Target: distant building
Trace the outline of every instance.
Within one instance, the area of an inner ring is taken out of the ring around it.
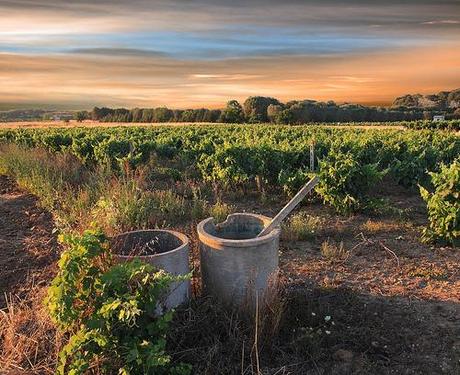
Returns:
[[[433,121],[435,122],[444,121],[445,119],[445,115],[434,115],[433,117]]]

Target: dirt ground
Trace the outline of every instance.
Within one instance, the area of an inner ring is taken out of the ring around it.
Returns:
[[[393,213],[387,215],[340,217],[318,203],[310,203],[301,208],[310,214],[320,216],[323,221],[317,232],[308,241],[281,241],[280,257],[283,286],[284,309],[277,332],[261,342],[259,348],[260,374],[399,374],[403,375],[434,374],[460,375],[460,258],[458,249],[420,244],[420,229],[426,218],[420,198],[413,194],[397,192],[390,199],[398,211],[398,217]],[[39,286],[42,290],[52,277],[59,250],[53,230],[52,216],[38,206],[36,198],[18,189],[10,179],[0,175],[0,307],[2,311],[0,327],[0,368],[6,363],[5,345],[12,345],[15,339],[8,330],[8,317],[5,297],[32,302]],[[257,373],[254,363],[254,349],[249,342],[251,331],[244,328],[230,315],[220,312],[211,300],[199,296],[191,305],[178,311],[171,334],[169,347],[174,360],[192,363],[196,374],[246,374]],[[38,338],[34,357],[7,357],[10,367],[0,373],[48,373],[53,349],[42,344]],[[247,197],[247,202],[241,201],[241,205],[254,211],[271,215],[283,205],[281,201],[258,203]],[[328,238],[331,243],[342,243],[346,253],[345,257],[327,259],[321,254],[320,247]],[[197,244],[193,235],[194,263],[196,264]],[[22,326],[13,333],[22,332],[27,332],[27,327]],[[26,318],[21,324],[34,324]],[[193,233],[192,223],[186,231]]]
[[[1,292],[0,299],[0,308],[4,308],[6,303],[5,296],[11,294],[19,298],[26,296],[28,291],[35,286],[48,283],[57,259],[57,246],[56,237],[52,234],[53,224],[51,215],[37,205],[37,200],[33,195],[20,191],[13,182],[7,176],[0,176],[0,288]]]

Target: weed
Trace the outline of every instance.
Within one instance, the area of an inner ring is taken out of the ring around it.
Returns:
[[[186,207],[185,200],[170,190],[146,191],[141,189],[139,181],[134,179],[123,179],[119,180],[115,180],[110,187],[104,193],[95,206],[92,212],[92,217],[107,233],[112,233],[140,228],[159,227],[169,224],[174,224],[182,221],[186,214]]]
[[[361,225],[361,229],[365,232],[371,233],[376,234],[374,233],[387,232],[396,231],[401,229],[401,225],[396,223],[391,223],[379,221],[374,221],[369,219],[365,223]]]
[[[209,212],[210,216],[214,218],[215,222],[218,223],[223,222],[227,217],[234,209],[234,207],[223,202],[219,200],[216,203],[209,208]]]
[[[285,225],[283,225],[283,239],[290,241],[294,241],[311,239],[319,229],[322,222],[322,220],[320,217],[314,216],[309,215],[304,212],[300,212],[291,216],[291,217]]]
[[[434,266],[427,268],[417,268],[409,272],[408,275],[412,277],[421,277],[427,280],[435,280],[440,281],[449,279],[448,278],[448,276],[445,271],[442,270]]]
[[[187,276],[173,276],[137,259],[114,265],[106,236],[97,231],[85,231],[82,236],[66,236],[60,237],[67,246],[60,259],[58,273],[48,290],[48,295],[45,301],[52,320],[62,332],[68,334],[68,341],[59,354],[58,374],[82,374],[95,367],[102,373],[137,374],[146,373],[176,373],[177,369],[184,375],[190,373],[190,366],[180,365],[174,369],[170,362],[170,358],[165,352],[165,337],[173,312],[168,312],[163,315],[153,315],[154,308],[164,299],[165,291],[171,282],[186,280]]]
[[[189,212],[190,216],[193,220],[198,220],[202,219],[208,215],[209,208],[208,203],[202,196],[202,191],[200,187],[194,183],[190,183],[189,186],[190,191],[189,191],[191,199]]]
[[[347,260],[350,254],[350,252],[346,250],[342,240],[338,245],[332,242],[328,239],[322,243],[321,248],[321,253],[323,257],[332,262],[342,262]]]

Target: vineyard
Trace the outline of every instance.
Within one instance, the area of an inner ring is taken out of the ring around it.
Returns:
[[[256,125],[213,125],[76,128],[0,129],[1,233],[19,243],[16,247],[0,240],[0,248],[5,254],[2,287],[15,297],[5,295],[5,319],[0,325],[0,366],[42,373],[84,373],[93,369],[101,373],[242,374],[292,374],[459,373],[458,325],[460,290],[458,251],[460,236],[460,140],[457,121],[435,124],[421,121],[401,124],[403,129],[306,126]],[[201,295],[199,252],[195,230],[197,222],[212,215],[220,223],[232,212],[258,212],[272,217],[314,174],[321,180],[314,191],[281,227],[280,264],[282,285],[268,315],[255,319],[257,327],[221,308],[213,299]],[[186,234],[191,239],[192,303],[153,321],[147,312],[172,278],[140,262],[113,265],[107,239],[121,232],[143,228],[171,228]],[[21,259],[21,247],[31,245],[30,255],[35,261]],[[14,269],[29,269],[25,277]],[[29,192],[38,198],[31,204]],[[62,245],[57,244],[56,235],[60,234]]]
[[[321,182],[318,190],[324,201],[330,204],[339,212],[345,213],[368,207],[372,203],[367,197],[373,187],[386,176],[396,183],[407,188],[415,187],[419,184],[426,185],[429,181],[428,173],[440,171],[441,164],[451,164],[460,154],[460,138],[454,134],[434,131],[413,131],[340,129],[301,127],[258,126],[194,126],[179,128],[157,127],[153,128],[67,129],[6,130],[0,133],[0,140],[11,142],[28,147],[40,147],[52,152],[66,152],[75,156],[85,164],[90,166],[108,164],[116,171],[122,169],[127,162],[132,168],[146,163],[152,154],[164,159],[179,161],[182,166],[195,166],[202,180],[229,187],[256,186],[292,194],[302,185],[310,173],[318,171]],[[169,172],[181,175],[179,170]],[[312,161],[310,148],[314,149]],[[309,169],[314,164],[314,171]]]

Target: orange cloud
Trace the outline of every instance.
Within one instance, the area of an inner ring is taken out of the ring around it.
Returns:
[[[249,95],[270,95],[285,101],[304,98],[368,103],[390,103],[396,96],[413,92],[430,93],[460,87],[460,42],[427,48],[396,49],[364,54],[312,56],[279,56],[209,61],[180,61],[169,58],[156,56],[137,57],[133,56],[111,57],[70,56],[66,55],[44,56],[0,54],[0,102],[31,103],[56,103],[62,106],[79,105],[86,108],[95,105],[126,106],[154,106],[167,105],[171,107],[220,107],[229,99],[243,100]]]

